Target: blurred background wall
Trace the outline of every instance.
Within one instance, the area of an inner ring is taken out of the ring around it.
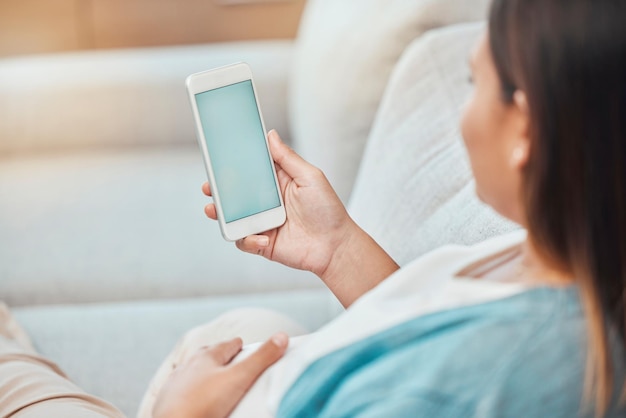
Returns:
[[[305,0],[0,0],[0,57],[37,53],[92,49],[171,45],[254,39],[291,38],[295,36]]]

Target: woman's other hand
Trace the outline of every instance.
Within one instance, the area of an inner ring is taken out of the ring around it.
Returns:
[[[231,365],[232,360],[242,349],[242,339],[235,339],[215,346],[201,348],[185,363],[177,367],[159,393],[153,411],[153,418],[218,418],[227,417],[232,412],[260,375],[284,355],[288,344],[288,337],[284,334],[277,334],[265,343],[255,352],[240,362]]]

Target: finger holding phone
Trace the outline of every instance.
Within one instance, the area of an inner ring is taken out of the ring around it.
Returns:
[[[207,205],[205,211],[208,217],[218,221],[223,235],[227,240],[235,241],[239,249],[298,269],[310,271],[319,276],[346,307],[396,270],[398,266],[349,216],[344,206],[321,171],[308,163],[282,142],[275,130],[266,135],[250,68],[245,64],[236,64],[231,66],[192,75],[186,80],[196,124],[198,141],[203,154],[209,181],[203,188],[204,193],[213,197],[214,203]]]

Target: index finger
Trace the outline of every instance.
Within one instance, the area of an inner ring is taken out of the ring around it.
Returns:
[[[301,157],[292,149],[282,142],[281,138],[275,130],[271,130],[268,134],[268,139],[272,156],[276,164],[290,177],[294,179],[298,177],[305,177],[311,175],[316,172],[316,168],[310,164]]]
[[[287,348],[289,341],[288,335],[280,333],[275,335],[267,341],[255,352],[237,364],[232,365],[233,372],[246,387],[250,387],[262,373],[279,360],[284,354]]]

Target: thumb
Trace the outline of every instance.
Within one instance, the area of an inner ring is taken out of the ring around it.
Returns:
[[[312,175],[317,169],[312,165],[306,161],[282,141],[276,130],[272,129],[268,134],[268,139],[272,156],[275,162],[292,178],[302,177]]]
[[[280,333],[275,335],[266,342],[255,352],[240,362],[231,367],[232,372],[242,386],[241,387],[247,391],[263,372],[279,360],[284,354],[289,342],[288,336],[284,333]]]

